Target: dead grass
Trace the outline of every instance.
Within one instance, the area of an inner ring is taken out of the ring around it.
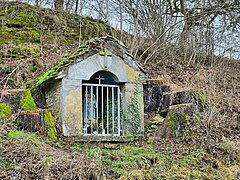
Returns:
[[[3,162],[9,162],[4,169],[0,169],[0,179],[10,179],[14,178],[19,179],[84,179],[107,179],[106,173],[92,160],[86,158],[83,153],[79,152],[68,153],[60,149],[53,148],[53,147],[34,138],[27,138],[19,138],[11,140],[7,139],[3,140],[0,147],[0,156]]]
[[[223,142],[223,138],[230,142],[240,142],[240,65],[240,61],[221,58],[222,57],[210,56],[204,55],[188,49],[183,49],[180,51],[174,47],[169,47],[160,52],[157,58],[150,60],[152,61],[145,65],[148,70],[148,76],[152,78],[163,77],[170,77],[172,82],[185,88],[191,89],[195,92],[198,92],[204,99],[204,101],[209,105],[195,113],[195,116],[194,120],[190,122],[191,128],[187,137],[191,144],[196,144],[200,146],[204,146],[210,152],[214,155],[223,154],[220,152],[228,152],[219,146]],[[236,162],[236,158],[233,159],[232,163]]]

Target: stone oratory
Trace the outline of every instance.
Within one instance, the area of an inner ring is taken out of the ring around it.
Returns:
[[[108,37],[95,38],[90,40],[84,45],[79,48],[75,53],[47,72],[38,78],[37,86],[43,96],[41,99],[52,113],[59,131],[66,137],[74,137],[76,141],[124,141],[136,136],[141,136],[143,132],[144,122],[143,84],[145,81],[145,76],[144,71],[137,61],[136,62],[127,49],[122,43],[112,37]]]

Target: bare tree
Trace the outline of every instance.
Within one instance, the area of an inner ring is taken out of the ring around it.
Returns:
[[[63,6],[64,8],[63,4],[64,6],[64,0],[54,0],[54,9],[58,11],[63,11]]]

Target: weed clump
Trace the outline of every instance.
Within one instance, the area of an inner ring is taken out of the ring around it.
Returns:
[[[21,108],[26,111],[29,110],[37,110],[37,107],[31,95],[31,93],[29,89],[25,89],[27,90],[24,90],[22,99],[19,104],[20,104]]]
[[[44,120],[46,127],[47,131],[47,135],[49,138],[53,140],[57,140],[57,132],[55,126],[54,120],[51,113],[47,110],[44,110]]]
[[[0,103],[0,118],[4,118],[10,115],[11,113],[11,107],[7,105],[4,103]]]

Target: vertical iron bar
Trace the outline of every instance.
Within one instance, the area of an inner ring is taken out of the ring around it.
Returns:
[[[104,125],[104,100],[103,97],[104,99],[103,94],[104,88],[102,85],[102,134],[105,134]]]
[[[112,134],[114,134],[114,87],[112,87]]]
[[[96,116],[97,130],[97,135],[98,133],[98,126],[99,128],[98,123],[98,88],[100,87],[96,86]]]
[[[109,89],[107,86],[107,134],[109,134],[109,96],[108,98],[109,94]]]
[[[93,111],[93,86],[91,86],[91,97],[90,95],[91,99],[91,134],[93,134],[93,122],[94,124],[93,120],[94,122]]]
[[[86,129],[86,132],[83,133],[87,134],[87,125],[86,123],[88,123],[88,86],[86,85],[85,97],[86,99],[85,112],[86,113],[85,116],[84,127],[85,129],[86,127],[85,131]]]
[[[118,111],[118,135],[120,135],[120,87],[117,87],[117,92],[118,90],[117,95],[117,97],[118,101],[117,99],[118,105],[118,109],[117,107]]]

